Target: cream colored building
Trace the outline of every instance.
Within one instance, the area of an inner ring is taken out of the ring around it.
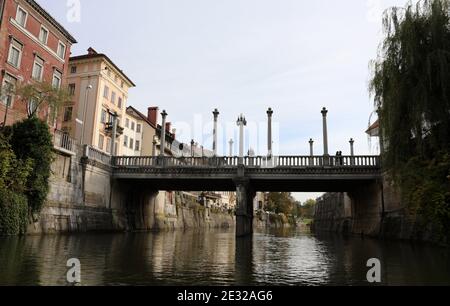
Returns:
[[[123,124],[124,126],[124,131],[121,144],[122,148],[121,153],[124,156],[143,156],[144,134],[144,126],[148,123],[137,114],[131,106],[127,108]],[[147,145],[151,142],[151,138],[147,143]],[[154,135],[154,129],[153,132]]]
[[[70,58],[67,82],[70,92],[73,97],[73,103],[65,108],[63,121],[63,129],[82,144],[86,144],[91,145],[106,153],[111,153],[112,141],[112,127],[111,123],[113,114],[117,114],[118,126],[115,140],[116,146],[116,150],[115,154],[122,155],[123,132],[129,89],[136,86],[106,55],[97,53],[94,49],[89,48],[87,54]]]

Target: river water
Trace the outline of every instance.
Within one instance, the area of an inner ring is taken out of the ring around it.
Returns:
[[[34,236],[19,238],[0,238],[0,285],[66,285],[67,259],[78,258],[81,263],[81,285],[369,285],[365,276],[369,269],[365,266],[370,258],[378,258],[381,262],[382,285],[450,285],[450,251],[441,248],[395,241],[389,242],[356,237],[344,238],[337,236],[316,236],[295,231],[276,231],[256,234],[250,239],[235,239],[233,231],[178,232],[123,234],[99,234],[56,236]]]

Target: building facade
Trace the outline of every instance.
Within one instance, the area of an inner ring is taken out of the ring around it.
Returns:
[[[0,83],[3,89],[21,84],[31,84],[35,82],[42,82],[51,83],[56,87],[64,86],[64,80],[67,74],[71,47],[77,41],[62,26],[35,1],[31,0],[0,0]],[[9,125],[26,117],[34,106],[33,101],[21,101],[12,94],[3,94],[0,100],[0,124]],[[50,112],[43,107],[37,111],[39,116],[44,119]]]
[[[143,150],[144,135],[143,131],[146,121],[138,115],[133,107],[129,106],[126,111],[125,115],[124,128],[123,140],[121,145],[123,147],[121,152],[123,156],[143,156],[142,152]],[[151,144],[151,138],[146,142],[147,146]]]
[[[128,96],[128,92],[130,88],[135,87],[135,85],[106,55],[98,53],[92,48],[89,48],[87,54],[70,58],[68,75],[67,80],[69,91],[72,97],[72,103],[66,107],[64,111],[63,130],[81,143],[93,146],[100,150],[109,154],[122,155],[123,131],[123,125],[125,121]],[[117,119],[117,134],[113,138],[112,131],[112,119],[114,115]],[[111,152],[113,141],[115,141],[115,152]]]

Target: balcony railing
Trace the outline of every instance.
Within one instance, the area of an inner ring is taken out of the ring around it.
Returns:
[[[73,139],[66,133],[62,131],[56,130],[53,135],[53,140],[54,148],[59,151],[73,155],[76,153],[76,141]]]

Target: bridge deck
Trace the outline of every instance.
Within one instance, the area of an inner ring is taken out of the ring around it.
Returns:
[[[328,157],[320,156],[280,156],[271,158],[263,157],[247,157],[243,158],[233,157],[191,158],[157,157],[113,157],[111,163],[113,167],[113,178],[121,180],[129,180],[147,183],[153,187],[162,190],[200,190],[231,191],[235,189],[234,179],[245,178],[259,191],[342,191],[357,188],[363,184],[379,179],[381,175],[380,157],[376,156],[332,156]]]

